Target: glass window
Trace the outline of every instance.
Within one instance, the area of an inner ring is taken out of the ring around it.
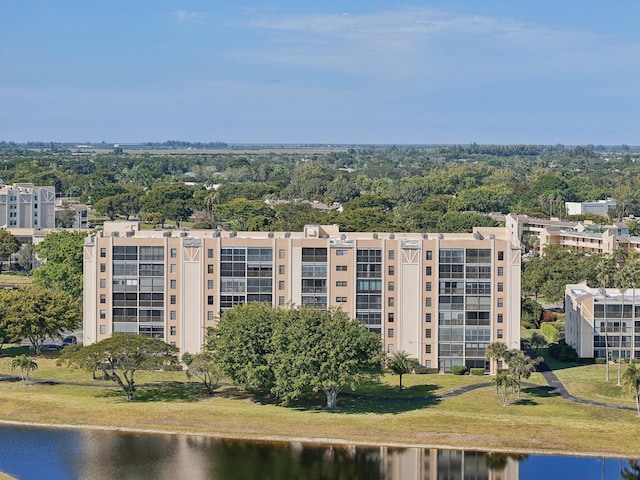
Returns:
[[[347,266],[345,265],[336,265],[336,271],[347,271]]]
[[[394,297],[389,297],[388,300],[388,306],[390,307],[394,306]]]
[[[431,354],[431,346],[430,344],[426,344],[425,347],[425,353],[427,354]]]
[[[336,281],[336,287],[347,287],[347,281]]]
[[[105,273],[106,271],[106,265],[105,263],[101,263],[100,266],[100,271],[101,273]]]
[[[170,288],[172,289],[176,289],[177,287],[177,281],[175,279],[171,279],[170,282]]]
[[[498,260],[500,261],[504,260],[504,251],[498,251]]]
[[[279,290],[285,290],[285,283],[284,281],[280,281],[278,282],[279,288]]]
[[[106,279],[100,279],[100,288],[106,288]]]
[[[393,312],[389,312],[388,315],[388,322],[393,323],[394,321],[394,314]]]
[[[428,324],[429,323],[432,321],[432,314],[430,313],[426,313],[425,316],[425,320]]]
[[[425,306],[430,307],[432,306],[432,301],[431,297],[427,297],[425,301]]]
[[[393,281],[389,281],[388,284],[388,291],[394,291],[395,289],[395,282]]]
[[[207,311],[207,320],[210,321],[214,320],[214,312],[212,311]]]
[[[499,307],[503,307],[503,298],[498,298],[497,301],[497,306]]]
[[[212,289],[214,288],[214,281],[212,280],[208,280],[207,283],[207,289],[211,290]]]
[[[176,304],[177,299],[176,295],[171,295],[170,298],[170,304],[172,304],[172,305]]]
[[[170,273],[175,274],[177,271],[177,264],[170,264]]]
[[[346,303],[347,301],[347,297],[343,296],[338,296],[340,297],[336,297],[336,303]]]
[[[207,257],[210,259],[214,258],[214,250],[210,248],[207,251]]]
[[[394,338],[394,329],[392,328],[388,328],[387,333],[387,338]]]
[[[284,265],[280,265],[278,266],[279,272],[280,276],[281,275],[285,274],[285,267]]]
[[[425,338],[429,339],[432,338],[432,329],[429,328],[425,330]]]
[[[285,304],[285,297],[283,296],[279,296],[278,303],[279,306],[284,306]]]
[[[105,258],[106,256],[106,248],[101,248],[100,251],[100,256],[101,258]]]
[[[175,248],[171,248],[170,251],[170,257],[172,258],[176,258],[177,256],[177,249]]]
[[[503,282],[498,282],[497,287],[497,291],[499,292],[503,292],[504,290],[504,286]]]
[[[395,269],[393,265],[389,265],[388,268],[388,275],[393,276],[395,273]]]
[[[279,249],[279,259],[284,259],[285,257],[285,249]]]
[[[497,337],[498,339],[502,339],[503,337],[503,329],[498,329],[497,332]]]
[[[349,253],[348,252],[347,250],[339,249],[337,250],[336,251],[336,256],[345,256]]]
[[[431,276],[432,274],[432,268],[431,266],[427,266],[426,269],[426,274],[427,276]]]
[[[101,320],[102,319],[106,319],[106,310],[100,310],[99,315]]]
[[[175,310],[171,310],[170,313],[170,320],[176,320],[177,316],[177,312]]]
[[[207,267],[207,273],[209,274],[213,274],[214,272],[214,265],[210,264],[208,264]]]
[[[207,304],[209,305],[213,305],[214,303],[214,296],[210,295],[207,298]]]
[[[174,336],[176,335],[177,327],[175,326],[170,326],[170,335]]]
[[[106,333],[106,325],[100,325],[100,333],[101,335],[105,335]]]
[[[395,259],[395,250],[389,250],[388,253],[388,259],[391,260]]]
[[[432,282],[426,282],[426,291],[428,292],[432,291]]]
[[[390,354],[394,353],[394,345],[392,344],[388,344],[387,347],[387,353]]]
[[[432,260],[433,255],[431,254],[434,253],[430,250],[427,250],[426,253],[426,260]]]
[[[106,294],[100,294],[100,302],[101,304],[105,304],[106,302]]]
[[[497,323],[503,323],[503,314],[501,313],[499,314],[497,314]]]
[[[501,266],[497,268],[497,275],[499,276],[503,276],[504,272],[504,267],[501,267]]]

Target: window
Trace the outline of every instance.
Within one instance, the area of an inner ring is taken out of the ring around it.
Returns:
[[[106,294],[100,294],[100,302],[101,304],[105,304],[106,302]]]
[[[278,252],[279,258],[280,259],[284,259],[285,257],[285,249],[279,249],[279,254]]]
[[[175,274],[177,271],[177,264],[170,264],[170,273]]]
[[[207,267],[207,273],[209,274],[213,274],[214,272],[214,265],[212,264],[208,264]]]
[[[175,279],[171,279],[170,282],[170,288],[172,289],[176,289],[177,287],[177,281]]]
[[[387,352],[388,354],[392,354],[394,351],[394,345],[392,344],[388,344],[387,347]]]
[[[431,354],[431,346],[430,344],[426,344],[425,347],[425,353],[427,354]]]
[[[388,259],[391,260],[395,259],[395,251],[393,250],[389,250],[388,253]]]
[[[210,259],[214,258],[214,250],[210,248],[207,251],[207,257]]]
[[[170,298],[170,304],[175,305],[177,300],[177,299],[176,295],[171,295]]]
[[[427,276],[431,276],[432,274],[432,268],[431,266],[427,266],[426,269],[426,274]]]
[[[170,251],[170,257],[172,258],[176,258],[177,256],[177,249],[175,248],[171,248]]]
[[[499,314],[497,314],[497,323],[503,323],[503,314],[501,313]]]
[[[395,269],[393,265],[389,265],[388,268],[388,275],[392,276],[395,275]]]
[[[395,282],[393,281],[389,281],[388,284],[388,291],[394,291],[395,289]]]
[[[285,304],[285,297],[283,296],[279,296],[278,299],[278,305],[280,306],[284,306]]]
[[[285,283],[284,281],[280,281],[278,282],[279,290],[285,290]]]
[[[100,251],[100,256],[101,258],[105,258],[106,256],[106,248],[101,248]]]
[[[106,265],[105,263],[101,263],[100,266],[100,271],[101,273],[105,273],[106,271]]]
[[[425,306],[427,307],[431,307],[432,305],[432,301],[431,297],[427,297],[425,300]]]
[[[339,296],[341,297],[336,297],[336,303],[346,303],[347,301],[347,297],[343,296]]]
[[[432,282],[426,282],[426,291],[428,292],[432,291]]]
[[[393,328],[389,328],[387,331],[387,338],[394,338],[394,330]]]
[[[501,266],[497,268],[497,275],[499,276],[503,276],[504,272],[504,267],[501,267]]]
[[[209,321],[213,321],[214,319],[214,312],[212,311],[207,311],[207,320]]]
[[[106,288],[106,279],[100,279],[100,288]]]
[[[214,288],[214,281],[212,280],[208,280],[207,283],[207,289],[211,290],[212,289]]]
[[[214,297],[213,295],[209,295],[207,298],[207,304],[209,305],[213,305],[214,303]]]
[[[498,260],[500,261],[504,260],[504,251],[498,251]]]
[[[170,335],[174,336],[176,335],[177,327],[175,326],[170,326]]]
[[[336,265],[336,271],[347,271],[347,266],[345,265]]]
[[[498,339],[502,339],[503,337],[503,329],[498,329],[497,332],[497,337]]]
[[[389,307],[393,307],[395,302],[394,301],[394,297],[389,297],[388,300],[388,305]]]
[[[339,249],[337,250],[336,251],[336,256],[346,256],[348,253],[348,251],[346,250]]]
[[[347,281],[336,281],[336,287],[347,287]]]
[[[497,301],[497,306],[499,307],[503,307],[503,298],[498,298]]]
[[[100,310],[99,315],[101,320],[102,319],[106,319],[106,310]]]
[[[100,325],[100,333],[101,335],[105,335],[106,333],[106,325]]]
[[[428,324],[429,323],[432,321],[432,314],[430,313],[426,313],[425,316],[425,320]]]
[[[503,292],[504,290],[504,286],[503,282],[498,282],[497,287],[497,291],[499,292]]]
[[[429,339],[432,338],[432,329],[429,328],[425,330],[425,338]]]
[[[426,260],[432,260],[432,252],[431,250],[427,250],[426,253]]]
[[[280,275],[284,275],[285,273],[285,266],[283,265],[279,265],[278,267],[278,271]]]
[[[388,315],[388,322],[393,323],[394,321],[394,314],[393,312],[389,312]]]
[[[171,310],[170,313],[170,320],[176,320],[177,318],[177,312],[175,310]]]

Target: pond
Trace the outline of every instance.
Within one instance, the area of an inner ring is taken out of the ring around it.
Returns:
[[[640,462],[607,458],[486,453],[468,450],[452,450],[429,448],[404,448],[340,446],[224,440],[198,436],[149,434],[14,426],[0,426],[0,470],[21,480],[112,479],[134,480],[151,479],[275,480],[288,479],[314,480],[327,479],[339,480],[470,479],[476,480],[591,479],[640,479]]]

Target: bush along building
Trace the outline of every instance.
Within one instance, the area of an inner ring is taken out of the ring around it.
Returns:
[[[368,233],[340,232],[337,226],[307,225],[302,232],[240,232],[215,230],[165,231],[140,230],[137,222],[106,222],[102,231],[88,236],[84,246],[84,344],[91,344],[117,332],[134,333],[160,338],[179,347],[184,352],[199,352],[204,342],[207,327],[214,326],[220,315],[235,305],[247,302],[263,302],[282,307],[305,305],[316,308],[339,308],[380,335],[385,353],[405,350],[424,366],[447,372],[456,364],[472,368],[492,368],[485,358],[485,348],[491,341],[505,342],[509,348],[520,348],[520,249],[511,244],[507,228],[476,228],[473,233]]]

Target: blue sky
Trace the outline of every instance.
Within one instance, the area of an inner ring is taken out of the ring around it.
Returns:
[[[0,140],[143,142],[171,140],[240,143],[313,143],[420,144],[443,143],[640,144],[640,2],[636,0],[556,0],[318,1],[204,1],[148,0],[71,1],[1,0],[0,11]]]

